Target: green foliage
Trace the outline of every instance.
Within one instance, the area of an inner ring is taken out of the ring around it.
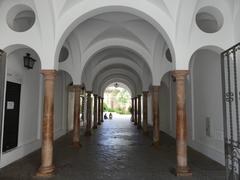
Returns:
[[[119,107],[117,108],[111,108],[109,104],[104,103],[104,110],[108,112],[115,112],[121,114],[130,114],[130,112],[131,112],[129,108],[126,110],[126,107],[128,107],[130,103],[131,99],[129,92],[125,89],[121,88],[111,88],[113,89],[109,89],[104,93],[110,94],[110,96],[114,98],[114,103],[118,104]]]

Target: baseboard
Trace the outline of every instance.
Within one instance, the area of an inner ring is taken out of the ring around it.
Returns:
[[[0,168],[2,168],[12,163],[17,160],[22,158],[31,153],[41,148],[41,140],[35,140],[35,141],[25,144],[14,149],[6,153],[3,153],[3,154],[0,160]],[[60,129],[58,130],[56,130],[54,134],[54,140],[55,140],[61,137],[66,134],[66,130]]]
[[[6,153],[3,153],[1,159],[0,164],[0,168],[1,168],[8,165],[9,164],[33,152],[34,151],[35,151],[41,147],[41,142],[40,140],[36,140],[30,143],[26,144],[25,144],[14,149]]]
[[[63,129],[57,129],[59,130],[55,130],[54,135],[54,140],[55,140],[63,136],[67,133],[67,131]]]
[[[205,155],[211,159],[223,165],[224,167],[225,165],[225,161],[224,152],[221,152],[209,146],[208,146],[205,144],[195,141],[189,141],[188,145],[195,150]]]

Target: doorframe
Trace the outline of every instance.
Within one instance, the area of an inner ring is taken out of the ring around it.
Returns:
[[[0,88],[0,161],[2,157],[3,138],[4,121],[5,111],[5,105],[6,83],[6,77],[7,69],[6,71],[7,66],[6,61],[6,53],[2,50],[0,50],[0,85],[1,83]],[[2,100],[1,98],[2,96]]]

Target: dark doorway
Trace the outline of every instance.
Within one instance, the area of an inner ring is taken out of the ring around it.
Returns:
[[[7,82],[6,94],[5,109],[4,127],[3,140],[3,152],[5,152],[13,148],[17,147],[18,142],[18,138],[19,118],[19,114],[20,100],[21,88],[21,84],[19,84],[11,82]]]

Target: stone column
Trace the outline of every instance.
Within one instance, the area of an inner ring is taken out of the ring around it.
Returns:
[[[103,114],[104,108],[103,109],[104,98],[101,98],[101,122],[104,122],[103,118]]]
[[[177,105],[176,106],[177,110],[176,129],[176,146],[177,162],[176,175],[179,176],[191,176],[192,174],[187,162],[187,126],[186,115],[186,111],[185,104],[186,106],[185,93],[185,79],[187,75],[190,72],[187,70],[177,70],[172,72],[172,74],[176,79],[176,95],[177,97],[176,101]]]
[[[98,119],[98,96],[96,95],[94,95],[94,124],[93,129],[97,129]]]
[[[160,146],[160,127],[159,123],[160,125],[159,114],[159,100],[160,86],[152,86],[152,102],[153,118],[153,146],[158,147]]]
[[[101,98],[99,95],[98,100],[98,125],[101,125]]]
[[[83,122],[85,123],[85,118],[84,120],[85,114],[84,116],[85,106],[85,97],[84,96],[80,97],[82,98],[82,103],[81,108],[82,106],[81,112],[82,116],[81,117]]]
[[[91,130],[92,126],[92,103],[91,92],[87,92],[87,119],[86,130],[85,135],[87,136],[91,136],[92,132]]]
[[[143,132],[146,136],[148,133],[148,120],[147,122],[148,116],[148,92],[143,92]]]
[[[142,123],[141,120],[141,112],[142,114],[141,109],[141,95],[138,95],[138,123],[137,121],[138,125],[137,128],[140,129],[142,128],[142,124],[140,123]]]
[[[132,110],[131,115],[132,113],[131,118],[131,122],[132,122],[136,121],[134,119],[134,98],[130,99],[132,100],[132,108],[131,108]]]
[[[53,164],[53,145],[54,129],[53,131],[54,125],[54,119],[53,121],[54,113],[54,81],[56,77],[56,71],[54,70],[42,70],[41,72],[43,76],[44,80],[44,86],[45,84],[44,91],[44,112],[43,116],[42,133],[42,139],[41,160],[41,164],[36,174],[36,176],[51,176],[54,174],[54,170],[55,168]]]
[[[80,85],[76,85],[74,86],[73,86],[75,94],[74,99],[74,116],[73,133],[73,147],[79,148],[81,147],[80,142],[80,95],[81,89]]]
[[[138,116],[138,112],[137,103],[137,97],[135,97],[134,100],[134,108],[135,112],[134,125],[135,125],[139,124],[137,123],[138,121],[137,122],[138,118],[137,120]]]

